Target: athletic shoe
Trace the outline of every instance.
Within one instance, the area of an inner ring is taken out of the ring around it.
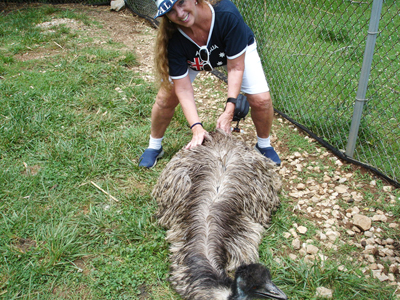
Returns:
[[[142,155],[139,160],[139,166],[142,167],[151,168],[155,166],[157,162],[157,159],[163,156],[164,154],[162,147],[161,148],[157,150],[158,149],[147,148]]]
[[[274,149],[273,147],[260,148],[257,143],[255,147],[255,151],[256,150],[264,156],[270,159],[278,166],[282,165],[281,164],[281,161],[278,155]]]

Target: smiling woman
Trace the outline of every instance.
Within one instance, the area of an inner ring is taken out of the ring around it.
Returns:
[[[172,118],[176,106],[180,104],[193,135],[186,148],[190,149],[202,144],[208,133],[204,128],[197,111],[192,84],[197,74],[201,71],[211,71],[217,67],[223,67],[227,70],[228,78],[227,103],[224,111],[217,120],[217,127],[230,134],[231,130],[231,125],[238,96],[242,92],[246,95],[252,112],[251,116],[257,132],[257,139],[256,150],[279,165],[281,161],[271,144],[269,137],[272,125],[273,113],[273,108],[268,86],[257,50],[254,34],[244,21],[234,4],[228,0],[221,0],[210,3],[203,0],[157,0],[158,11],[155,17],[161,19],[156,44],[156,75],[159,79],[160,87],[152,112],[151,121],[151,132],[149,146],[140,158],[139,166],[150,168],[154,166],[164,152],[161,145],[164,134]]]

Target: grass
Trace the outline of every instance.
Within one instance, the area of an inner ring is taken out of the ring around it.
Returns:
[[[172,155],[182,147],[191,137],[182,112],[178,109],[167,133],[169,138],[165,140],[166,157],[152,171],[137,168],[137,159],[147,145],[150,128],[149,116],[156,92],[155,86],[145,81],[131,69],[137,64],[134,53],[126,51],[123,46],[103,36],[89,36],[84,33],[64,26],[55,26],[52,33],[46,34],[35,25],[54,19],[65,18],[82,21],[89,27],[100,28],[101,24],[85,16],[84,12],[47,6],[37,6],[0,15],[0,56],[3,63],[0,70],[0,179],[0,299],[180,299],[167,283],[169,246],[165,241],[165,231],[158,226],[154,217],[156,204],[150,194],[159,174]],[[316,287],[323,285],[334,289],[334,299],[378,299],[392,299],[393,288],[361,273],[359,263],[344,260],[345,254],[330,254],[338,259],[310,266],[303,261],[295,262],[288,257],[292,245],[282,237],[295,223],[310,225],[310,232],[316,232],[311,223],[292,213],[294,205],[284,191],[281,196],[282,206],[276,214],[260,249],[261,260],[271,266],[276,283],[293,299],[315,299]],[[287,126],[281,126],[280,134],[288,143],[288,151],[304,151],[315,153],[315,147]],[[27,52],[51,53],[43,58],[22,60],[21,55]],[[350,272],[338,271],[338,266],[344,264]],[[393,207],[394,214],[399,216],[399,210]],[[98,39],[107,41],[103,44],[97,43]],[[366,206],[375,201],[372,196]],[[211,129],[213,123],[204,124]],[[62,48],[60,52],[55,40]],[[372,179],[367,176],[365,182]]]
[[[346,148],[352,119],[354,102],[356,97],[371,12],[372,1],[363,2],[341,1],[269,1],[248,0],[235,2],[246,21],[255,33],[261,56],[275,98],[275,108],[302,124],[337,148],[344,152]],[[400,9],[399,5],[392,1],[387,1],[383,3],[378,36],[376,42],[369,83],[366,97],[368,101],[364,108],[354,158],[373,166],[396,181],[400,179],[399,159],[400,145],[396,137],[400,135],[399,127],[395,124],[400,112],[397,87],[399,68],[398,58],[400,51],[398,29],[400,25],[399,19],[395,18]]]

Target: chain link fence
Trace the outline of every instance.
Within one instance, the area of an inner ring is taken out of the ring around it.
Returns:
[[[259,51],[271,90],[275,108],[277,112],[304,130],[341,158],[366,167],[379,174],[396,186],[400,186],[400,100],[399,74],[400,68],[400,3],[394,0],[233,0],[247,23],[255,33]],[[148,19],[155,27],[158,23],[152,20],[157,10],[153,0],[125,0],[126,5],[135,13]],[[371,31],[373,9],[377,4],[380,8],[377,20],[379,25],[376,32]],[[74,1],[50,0],[32,2],[99,4],[100,0],[84,1]],[[360,92],[365,85],[365,93]],[[367,42],[373,36],[372,42]]]
[[[255,33],[263,63],[272,91],[275,108],[287,117],[315,136],[338,155],[351,161],[360,162],[390,178],[397,186],[400,179],[400,125],[399,80],[400,62],[399,58],[400,48],[400,4],[395,1],[306,0],[236,0],[235,2],[246,21]],[[349,135],[354,117],[354,108],[358,101],[363,103],[355,138],[351,139]],[[379,26],[377,32],[371,32],[373,2],[381,7],[381,11],[378,15]],[[363,85],[368,85],[363,97],[357,97]],[[374,35],[376,39],[375,44],[366,44],[370,35]],[[367,82],[361,82],[363,63]],[[355,144],[354,151],[348,150],[351,143]],[[367,52],[371,52],[371,57],[367,57]],[[372,58],[371,64],[365,62]]]

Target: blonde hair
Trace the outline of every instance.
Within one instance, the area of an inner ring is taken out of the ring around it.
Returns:
[[[156,79],[160,86],[168,90],[172,89],[172,85],[169,79],[169,74],[168,51],[168,44],[170,39],[177,29],[176,23],[171,22],[165,15],[160,18],[161,19],[159,27],[157,34],[155,46],[155,57],[154,59],[156,75]]]
[[[156,75],[156,79],[160,86],[168,90],[172,89],[172,84],[169,79],[169,74],[168,51],[168,44],[173,35],[177,29],[177,25],[169,20],[167,16],[165,15],[161,17],[160,23],[157,34],[155,46],[155,57],[154,59]],[[212,6],[221,0],[210,0],[209,2]],[[197,0],[198,5],[207,2],[204,0]]]

